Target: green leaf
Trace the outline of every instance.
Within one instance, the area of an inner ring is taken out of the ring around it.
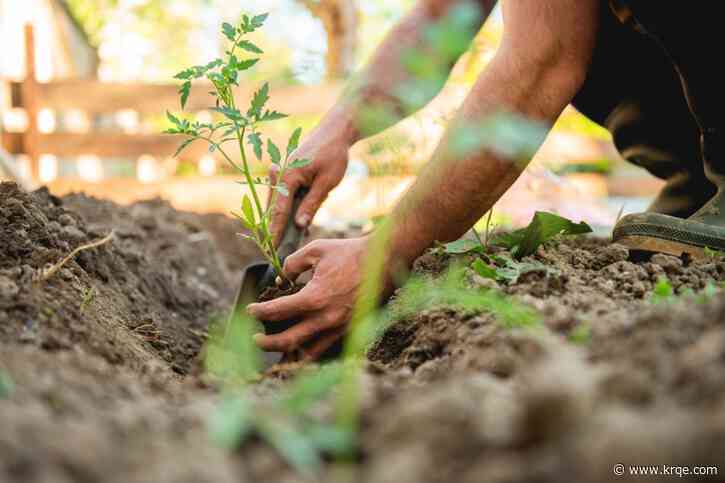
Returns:
[[[179,93],[181,96],[180,101],[182,110],[184,109],[188,100],[188,98],[190,94],[191,85],[191,81],[187,81],[182,84],[182,85],[179,91]]]
[[[168,111],[166,111],[166,115],[168,120],[173,123],[176,127],[180,127],[181,125],[181,123],[179,119]]]
[[[469,238],[464,238],[448,243],[446,243],[443,248],[445,253],[452,254],[462,254],[476,251],[474,252],[482,253],[484,250],[480,243],[476,240],[468,239]]]
[[[289,139],[287,147],[287,156],[289,156],[296,150],[299,145],[300,140],[302,132],[302,128],[298,127],[292,134]]]
[[[666,277],[660,277],[653,288],[652,299],[653,302],[666,301],[674,296],[674,291],[672,286],[669,281]]]
[[[559,235],[571,235],[589,233],[592,231],[591,227],[587,224],[583,222],[575,223],[567,219],[551,213],[543,212],[536,212],[531,222],[526,228],[515,231],[509,234],[504,234],[496,236],[490,244],[510,249],[514,257],[518,259],[533,254],[541,244]]]
[[[243,226],[245,228],[248,230],[253,231],[256,227],[249,223],[243,215],[235,212],[231,212],[231,213],[234,217],[238,219]],[[237,182],[240,184],[246,184],[246,182]]]
[[[569,333],[568,338],[569,341],[575,344],[588,344],[591,340],[591,331],[590,327],[586,324],[580,323]]]
[[[285,395],[279,401],[286,411],[293,413],[303,413],[309,409],[314,404],[329,394],[334,387],[338,385],[341,380],[344,369],[344,365],[340,362],[321,366],[319,369],[301,373],[293,382]]]
[[[244,39],[237,44],[239,48],[240,48],[249,52],[257,54],[262,54],[263,50],[261,49],[253,43]]]
[[[229,40],[233,42],[236,38],[236,31],[235,27],[230,24],[226,22],[222,24],[222,32]]]
[[[252,203],[248,195],[244,194],[242,201],[242,212],[245,218],[252,226],[256,226],[256,222],[253,208]]]
[[[289,116],[274,110],[266,110],[264,114],[259,117],[259,121],[263,122],[268,121],[272,121],[286,118]]]
[[[264,108],[264,106],[269,99],[269,83],[264,83],[262,87],[258,90],[254,94],[248,114],[251,116],[260,117],[262,109]]]
[[[192,68],[188,68],[178,73],[173,77],[176,79],[183,80],[187,80],[193,77],[194,75],[195,70]]]
[[[288,164],[288,169],[296,169],[304,167],[311,163],[311,160],[306,158],[300,158],[302,159],[297,159]]]
[[[269,15],[268,13],[264,13],[266,14],[262,14],[255,16],[251,19],[250,25],[253,29],[257,30],[255,29],[262,27]]]
[[[253,145],[254,152],[258,160],[262,161],[262,141],[258,133],[254,132],[248,135],[248,140],[249,144]]]
[[[268,138],[267,151],[271,159],[271,162],[276,165],[279,165],[281,160],[281,156],[280,152],[278,148],[272,140]]]
[[[317,449],[311,440],[297,428],[283,418],[277,418],[270,416],[257,415],[256,427],[261,437],[276,449],[290,465],[307,476],[311,476],[318,471],[322,463]]]
[[[248,59],[242,60],[236,63],[235,67],[239,71],[247,70],[256,64],[259,60],[258,58],[253,58],[255,59]]]
[[[253,408],[250,402],[246,398],[240,397],[227,397],[211,415],[207,424],[212,440],[219,445],[225,448],[230,449],[236,448],[250,435],[253,428]]]
[[[472,263],[471,268],[479,275],[485,278],[493,279],[494,280],[498,280],[500,277],[496,269],[493,268],[487,264],[479,258]]]
[[[173,156],[175,158],[179,156],[182,151],[186,148],[192,143],[198,139],[195,138],[190,138],[192,139],[188,139],[181,144],[177,149]]]
[[[211,110],[222,114],[226,117],[232,121],[237,122],[244,121],[244,118],[240,112],[236,109],[231,108],[227,107],[219,107],[217,108],[212,108]]]

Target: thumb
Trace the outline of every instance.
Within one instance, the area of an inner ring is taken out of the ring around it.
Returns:
[[[325,184],[319,182],[312,185],[308,193],[302,201],[296,215],[295,221],[299,227],[304,228],[308,227],[320,207],[327,197],[330,190]]]

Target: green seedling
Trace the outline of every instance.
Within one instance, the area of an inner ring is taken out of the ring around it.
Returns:
[[[708,247],[705,247],[703,251],[705,256],[710,259],[717,260],[722,260],[725,256],[725,252],[720,251],[712,249]]]
[[[666,277],[659,278],[654,287],[650,298],[651,302],[656,303],[667,302],[672,300],[674,296],[674,291],[672,286],[669,281]]]
[[[14,384],[10,376],[0,370],[0,399],[8,398],[14,389]]]
[[[568,338],[572,343],[584,345],[589,343],[591,340],[591,329],[589,325],[582,323],[574,328],[569,334]]]
[[[91,286],[91,287],[84,289],[81,295],[82,299],[81,300],[80,308],[79,309],[81,314],[85,313],[84,312],[92,302],[96,296],[96,292],[95,288]]]
[[[397,298],[385,314],[384,319],[387,324],[412,316],[427,308],[438,306],[452,306],[462,310],[474,312],[488,312],[494,314],[498,322],[507,328],[516,328],[535,327],[540,325],[541,321],[537,312],[528,306],[519,303],[495,290],[475,289],[466,286],[464,268],[459,266],[454,266],[443,275],[437,279],[420,276],[412,278],[401,290]]]
[[[234,88],[239,86],[240,74],[252,68],[260,59],[263,51],[246,37],[262,27],[268,16],[264,14],[251,17],[244,14],[236,27],[226,22],[222,26],[222,33],[230,43],[224,58],[217,58],[205,65],[193,66],[178,73],[175,78],[182,81],[179,93],[182,111],[191,93],[192,81],[204,78],[210,82],[213,90],[209,93],[214,100],[214,107],[209,108],[219,116],[219,121],[210,123],[191,122],[167,112],[167,118],[174,126],[164,132],[183,136],[187,137],[174,155],[177,156],[194,141],[201,140],[208,144],[210,152],[218,152],[243,178],[242,184],[248,185],[251,196],[244,194],[241,203],[241,211],[234,214],[249,233],[242,235],[255,243],[278,274],[282,274],[282,264],[276,249],[270,228],[271,210],[278,195],[289,196],[287,188],[283,183],[255,177],[250,169],[251,153],[262,162],[265,150],[269,160],[276,168],[277,180],[281,180],[287,170],[302,168],[311,161],[304,159],[297,159],[293,155],[300,142],[301,128],[296,129],[292,134],[284,152],[270,139],[266,139],[266,148],[259,126],[287,117],[287,115],[266,107],[270,98],[269,84],[265,83],[255,93],[246,110],[240,109],[234,95]],[[262,203],[258,186],[267,186],[272,191],[266,208]],[[234,161],[226,147],[230,142],[238,152],[241,164]],[[249,58],[241,57],[251,54]]]
[[[517,260],[534,253],[539,246],[557,236],[583,234],[592,232],[591,226],[583,222],[577,223],[554,214],[545,212],[536,212],[530,224],[525,228],[506,234],[500,234],[490,238],[486,234],[485,241],[481,241],[479,236],[476,240],[470,239],[462,239],[443,245],[444,253],[454,254],[475,253],[488,253],[488,243],[494,246],[505,248],[510,250],[513,257]]]
[[[310,411],[332,391],[341,382],[343,366],[340,362],[299,374],[290,386],[270,400],[262,401],[253,399],[248,393],[240,392],[228,394],[209,420],[209,428],[212,438],[217,444],[230,449],[237,448],[256,435],[272,447],[296,470],[309,477],[315,476],[321,468],[324,454],[335,456],[347,451],[354,446],[351,434],[340,430],[336,424],[322,421],[312,415]]]
[[[530,224],[525,228],[506,234],[500,234],[491,241],[492,245],[502,247],[510,250],[513,257],[518,260],[534,253],[545,242],[559,235],[572,235],[583,234],[592,232],[591,226],[583,222],[577,223],[554,214],[545,212],[536,212]]]

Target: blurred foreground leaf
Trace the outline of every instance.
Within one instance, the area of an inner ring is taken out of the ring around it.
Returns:
[[[0,399],[6,398],[10,396],[14,389],[14,384],[12,380],[8,375],[1,371],[0,372]]]

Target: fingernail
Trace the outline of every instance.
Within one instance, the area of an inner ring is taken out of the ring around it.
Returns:
[[[297,217],[297,224],[303,227],[305,227],[309,224],[310,220],[310,216],[307,214],[302,214]]]
[[[259,344],[261,340],[265,337],[265,335],[261,333],[257,333],[252,336],[252,337],[255,344]]]
[[[278,275],[275,279],[275,284],[278,286],[282,285],[283,281],[281,277],[279,276]]]
[[[249,314],[253,314],[253,313],[258,305],[259,304],[254,303],[252,304],[247,305],[246,310],[247,313]]]

